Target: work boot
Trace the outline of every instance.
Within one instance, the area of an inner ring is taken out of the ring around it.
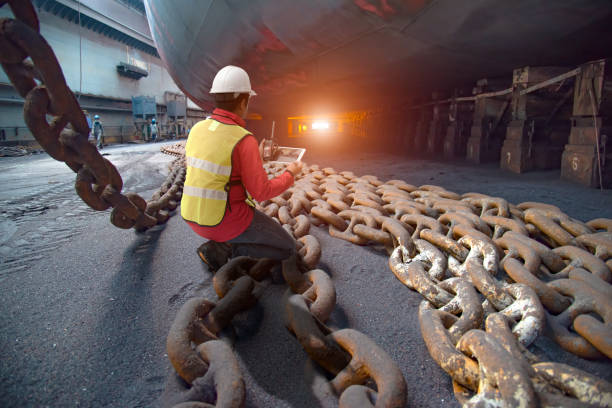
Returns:
[[[231,248],[230,244],[213,241],[207,241],[197,249],[197,254],[208,267],[211,272],[215,272],[228,261],[231,253]]]

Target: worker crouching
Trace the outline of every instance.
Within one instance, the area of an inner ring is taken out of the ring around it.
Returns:
[[[295,241],[276,221],[254,208],[253,198],[259,201],[268,200],[284,192],[294,183],[294,177],[302,168],[302,162],[291,163],[283,174],[269,180],[262,163],[260,149],[254,136],[244,126],[250,97],[257,94],[252,90],[248,75],[243,69],[233,66],[227,66],[220,70],[214,78],[211,90],[216,102],[216,108],[210,117],[194,125],[189,134],[185,150],[187,170],[181,203],[181,215],[196,233],[209,240],[198,248],[198,254],[213,272],[223,265],[229,257],[244,256],[282,260],[296,253]]]

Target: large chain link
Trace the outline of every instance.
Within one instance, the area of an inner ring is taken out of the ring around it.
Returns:
[[[404,407],[406,400],[406,384],[401,372],[389,355],[364,334],[351,329],[334,331],[325,325],[336,303],[336,291],[328,274],[319,269],[311,269],[295,255],[282,262],[282,274],[289,287],[284,297],[286,326],[311,358],[334,377],[329,384],[339,397],[340,407],[373,406],[369,401],[376,400],[376,406],[387,407]],[[234,315],[254,305],[256,298],[255,291],[260,281],[269,277],[270,269],[276,263],[267,259],[258,260],[244,256],[231,259],[215,273],[213,280],[214,289],[221,300],[216,304],[202,298],[194,298],[185,303],[177,315],[167,338],[168,355],[176,371],[191,387],[174,398],[175,408],[186,406],[181,404],[200,402],[226,407],[241,407],[244,402],[244,383],[240,371],[232,368],[236,366],[236,359],[226,345],[222,354],[202,354],[212,344],[221,348],[217,335],[230,323]],[[223,378],[216,372],[226,365],[230,367]],[[376,389],[361,386],[369,380],[376,384]]]
[[[170,178],[149,202],[134,193],[122,194],[123,182],[115,166],[100,154],[96,148],[88,142],[89,128],[86,118],[73,93],[68,86],[54,52],[41,34],[37,15],[31,1],[19,0],[0,0],[0,6],[8,3],[16,19],[0,18],[0,63],[18,93],[25,99],[24,116],[26,124],[41,147],[53,158],[66,163],[76,174],[75,189],[83,201],[93,209],[103,211],[112,207],[111,222],[117,227],[126,229],[131,228],[141,231],[168,220],[168,211],[172,211],[180,200],[185,171],[183,159],[179,158],[172,163]],[[49,123],[47,116],[53,117]]]

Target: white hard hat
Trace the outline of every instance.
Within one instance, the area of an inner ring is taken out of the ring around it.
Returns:
[[[251,96],[257,95],[251,88],[250,80],[246,71],[239,67],[230,65],[221,69],[214,78],[210,92],[211,94],[222,93],[233,93],[238,94],[243,93],[247,93]]]

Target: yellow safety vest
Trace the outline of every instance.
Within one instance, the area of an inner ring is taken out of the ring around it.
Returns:
[[[194,125],[189,134],[185,149],[187,170],[181,202],[181,214],[184,219],[198,224],[202,226],[216,226],[223,220],[228,202],[228,197],[232,167],[232,153],[235,147],[243,138],[252,133],[238,125],[227,125],[212,119],[207,119]],[[247,201],[250,205],[250,197],[247,192]]]

